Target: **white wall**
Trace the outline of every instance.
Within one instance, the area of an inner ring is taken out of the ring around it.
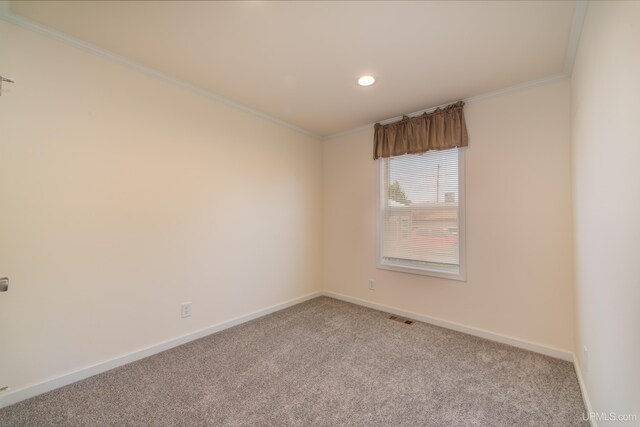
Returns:
[[[640,2],[590,2],[572,78],[573,193],[574,199],[576,282],[575,288],[576,322],[576,351],[594,411],[622,414],[634,413],[640,418],[640,129]],[[585,345],[588,350],[588,357],[582,352]]]
[[[465,108],[470,140],[466,155],[466,191],[468,282],[462,282],[376,269],[376,232],[378,165],[372,158],[372,129],[326,141],[323,146],[324,182],[324,289],[345,295],[502,334],[570,352],[573,348],[572,239],[570,169],[570,84],[565,80],[540,87],[468,104]],[[369,292],[366,279],[375,279],[377,289]]]
[[[16,85],[5,85],[0,102],[0,275],[11,278],[10,292],[0,295],[0,384],[15,389],[312,292],[320,290],[321,222],[321,143],[309,137],[39,35],[0,21],[0,71],[17,79]],[[180,302],[193,301],[193,317],[179,318]]]

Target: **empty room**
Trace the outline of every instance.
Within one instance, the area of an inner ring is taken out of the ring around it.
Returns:
[[[640,1],[0,1],[0,426],[490,426],[640,426],[640,120]]]

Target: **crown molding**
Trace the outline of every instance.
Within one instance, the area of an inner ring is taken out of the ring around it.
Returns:
[[[112,61],[141,73],[179,87],[257,117],[296,131],[312,138],[322,140],[321,136],[312,132],[271,116],[267,114],[231,100],[213,92],[179,79],[115,53],[83,41],[75,37],[15,14],[10,10],[10,0],[0,0],[0,19],[40,34],[89,53]]]
[[[563,70],[564,74],[570,77],[572,74],[573,69],[585,18],[589,2],[588,0],[577,0],[575,6],[569,38],[565,58],[564,68]]]
[[[471,104],[479,101],[501,96],[553,83],[567,79],[569,77],[563,73],[527,82],[467,98],[461,100],[467,104]],[[425,109],[402,115],[382,120],[376,123],[386,124],[400,120],[405,116],[412,117],[420,115],[424,113],[429,113],[434,111],[438,108],[442,108],[455,102],[459,101],[459,98],[443,104]],[[366,125],[322,137],[323,141],[356,133],[368,129],[372,129],[375,123],[371,123]]]
[[[329,135],[319,135],[224,97],[208,90],[171,76],[105,49],[86,42],[62,32],[17,15],[11,11],[9,0],[0,0],[0,19],[51,38],[63,43],[80,49],[92,54],[115,62],[147,75],[177,86],[257,117],[299,132],[307,136],[323,141],[359,132],[373,127],[374,123],[368,124]],[[588,6],[589,0],[576,0],[565,58],[563,72],[558,74],[478,95],[462,100],[467,104],[491,98],[556,82],[570,77],[573,67]],[[413,116],[432,111],[451,102],[428,108],[404,115]],[[384,124],[399,120],[403,116],[399,116],[383,120],[379,122]]]
[[[536,80],[525,82],[520,84],[474,96],[462,100],[467,104],[473,103],[479,101],[537,87],[563,80],[571,77],[574,64],[586,14],[588,8],[589,0],[576,0],[568,42],[565,57],[563,72]],[[370,123],[365,125],[321,137],[323,141],[356,133],[364,130],[371,129],[375,123]],[[459,100],[455,99],[447,103],[425,109],[404,115],[410,117],[430,112]],[[402,119],[403,116],[398,116],[391,118],[382,120],[378,123],[387,124]]]

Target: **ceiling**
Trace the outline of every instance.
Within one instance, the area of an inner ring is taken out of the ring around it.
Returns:
[[[372,2],[368,1],[348,2],[168,2],[150,1],[106,2],[12,1],[10,12],[111,52],[320,136],[326,136],[388,118],[563,73],[569,44],[575,1]],[[369,88],[357,87],[356,78],[365,73],[376,75],[377,83]]]

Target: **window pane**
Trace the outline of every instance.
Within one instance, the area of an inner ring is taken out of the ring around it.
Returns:
[[[384,159],[383,172],[383,210],[382,253],[383,261],[396,264],[445,271],[458,272],[459,258],[458,220],[459,214],[458,149],[431,151],[423,154],[407,155]]]

